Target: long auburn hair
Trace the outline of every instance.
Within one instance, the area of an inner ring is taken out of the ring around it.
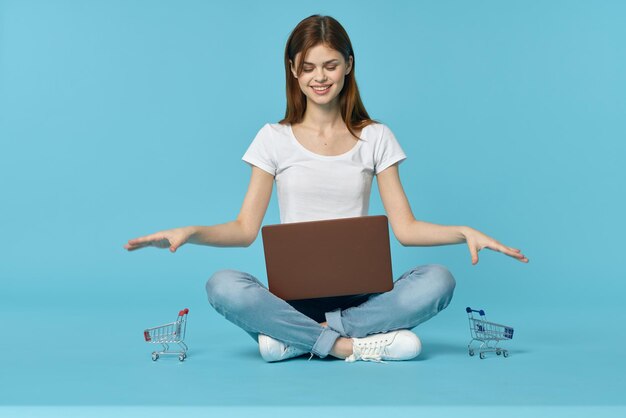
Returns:
[[[307,103],[305,94],[301,90],[297,80],[291,72],[290,59],[296,65],[298,77],[302,72],[304,60],[309,49],[318,45],[322,44],[341,53],[345,60],[349,63],[349,56],[353,57],[352,69],[345,77],[343,87],[339,95],[339,101],[342,118],[351,134],[358,139],[355,131],[363,128],[368,125],[377,122],[370,118],[361,100],[355,77],[355,61],[354,52],[348,34],[339,22],[330,16],[324,16],[315,14],[302,20],[294,29],[287,40],[284,56],[287,104],[285,116],[279,123],[284,124],[300,123],[303,119]],[[300,53],[299,62],[295,63],[295,56]]]

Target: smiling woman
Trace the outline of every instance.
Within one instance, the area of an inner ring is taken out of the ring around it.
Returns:
[[[330,103],[337,97],[342,119],[351,135],[358,138],[355,132],[374,122],[370,118],[361,100],[354,72],[355,64],[355,55],[348,34],[338,21],[331,17],[314,15],[300,22],[292,32],[287,42],[284,54],[284,61],[286,77],[287,105],[285,116],[279,123],[297,124],[303,121],[307,105],[307,100],[322,97],[318,104]]]
[[[177,228],[129,241],[126,248],[132,250],[146,246],[169,247],[172,252],[186,243],[220,246],[248,246],[256,239],[276,182],[281,223],[367,216],[372,182],[375,175],[382,200],[396,238],[404,245],[440,245],[467,242],[474,264],[481,248],[492,248],[524,262],[528,261],[519,250],[508,247],[470,227],[438,225],[415,220],[400,181],[398,166],[407,157],[390,128],[370,118],[361,100],[355,77],[355,60],[351,42],[344,28],[333,17],[313,15],[300,22],[288,38],[284,57],[287,97],[285,117],[277,123],[266,123],[258,132],[242,158],[252,169],[249,187],[239,214],[235,221],[220,225]],[[447,307],[452,297],[456,282],[451,273],[442,265],[426,265],[413,268],[403,274],[389,292],[351,297],[341,296],[323,300],[285,301],[272,294],[265,285],[249,273],[233,270],[219,270],[205,284],[209,303],[227,319],[243,329],[257,342],[263,360],[274,362],[309,353],[323,358],[329,355],[349,361],[409,360],[421,352],[421,341],[410,330]]]

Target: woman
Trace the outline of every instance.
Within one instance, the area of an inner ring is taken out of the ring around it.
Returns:
[[[274,179],[277,185],[281,222],[296,222],[367,215],[372,177],[376,175],[382,201],[396,238],[405,246],[431,246],[467,242],[473,264],[478,263],[478,253],[483,247],[501,252],[522,262],[529,261],[518,249],[508,247],[470,227],[438,225],[415,220],[399,178],[398,166],[406,157],[389,127],[370,119],[361,101],[354,74],[355,62],[351,42],[343,27],[333,17],[313,15],[300,22],[290,35],[284,52],[287,88],[287,108],[285,118],[278,123],[265,125],[257,134],[242,159],[251,165],[252,171],[249,187],[237,219],[229,223],[211,226],[191,226],[162,231],[128,241],[124,247],[130,251],[149,246],[168,248],[173,252],[186,243],[216,246],[249,246],[256,239],[271,196]],[[257,341],[264,361],[278,361],[308,353],[324,358],[328,355],[348,361],[408,360],[420,354],[421,342],[411,329],[435,315],[450,303],[456,281],[444,266],[426,264],[407,271],[395,282],[392,290],[387,293],[286,302],[271,294],[263,284],[250,274],[233,270],[219,270],[208,280],[206,288],[209,302],[223,316],[243,329]]]

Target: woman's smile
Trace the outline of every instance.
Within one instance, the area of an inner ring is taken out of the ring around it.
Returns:
[[[331,85],[315,86],[311,86],[313,91],[318,95],[324,95],[328,93],[332,84]]]

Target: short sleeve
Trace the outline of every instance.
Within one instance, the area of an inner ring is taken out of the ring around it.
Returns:
[[[382,133],[375,149],[375,174],[379,174],[379,173],[395,163],[400,162],[407,158],[405,154],[393,133],[384,123],[382,126]]]
[[[260,168],[274,176],[276,175],[276,167],[277,165],[272,144],[272,130],[269,124],[266,124],[260,129],[244,154],[242,160],[249,164]]]

